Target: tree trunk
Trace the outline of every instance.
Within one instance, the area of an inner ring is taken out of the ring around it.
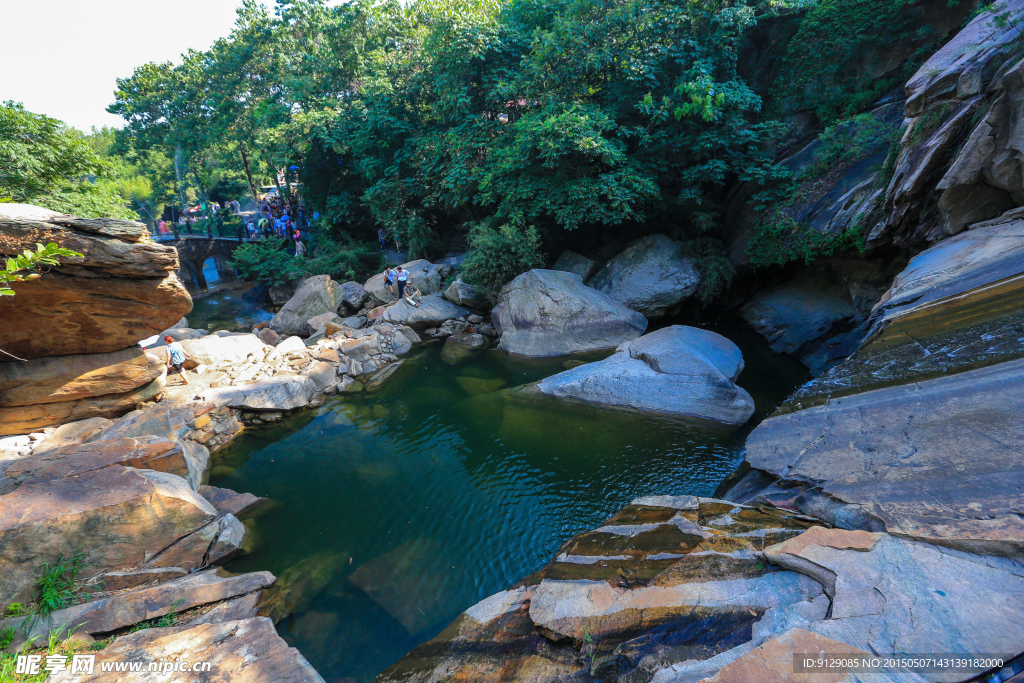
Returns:
[[[240,150],[244,168],[253,196],[254,202],[259,203],[259,194],[255,185],[251,171],[249,162],[245,148],[240,145]]]

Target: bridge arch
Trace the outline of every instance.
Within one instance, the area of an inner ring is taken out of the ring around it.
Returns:
[[[180,235],[170,243],[178,250],[179,262],[178,276],[183,280],[190,279],[198,289],[206,289],[208,285],[203,271],[206,260],[213,258],[218,274],[224,277],[234,277],[234,271],[229,264],[232,259],[234,250],[249,240],[236,238]]]

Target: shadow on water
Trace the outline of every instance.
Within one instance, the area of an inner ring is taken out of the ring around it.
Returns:
[[[339,398],[268,428],[250,431],[216,457],[210,483],[271,498],[280,504],[249,525],[254,548],[227,568],[233,571],[269,570],[277,574],[287,615],[278,629],[325,677],[366,682],[418,644],[434,636],[462,610],[539,568],[573,534],[596,526],[634,497],[651,494],[710,494],[738,462],[748,428],[724,434],[673,420],[506,400],[502,391],[561,371],[561,361],[525,362],[492,350],[457,366],[445,365],[435,344],[413,354],[379,394]],[[743,347],[748,366],[740,381],[757,399],[759,417],[769,412],[805,378],[798,366],[771,354],[758,338],[746,338],[741,329],[720,329]]]

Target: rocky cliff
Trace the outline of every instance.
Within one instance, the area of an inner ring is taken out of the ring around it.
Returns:
[[[155,244],[143,224],[113,219],[82,219],[27,205],[5,204],[0,205],[0,254],[12,255],[51,242],[81,253],[82,257],[66,258],[40,278],[16,284],[16,295],[0,301],[0,358],[7,362],[0,362],[0,435],[23,434],[63,423],[97,416],[114,417],[161,393],[163,386],[164,365],[138,348],[137,342],[171,327],[191,309],[191,299],[175,274],[178,262],[176,249]]]

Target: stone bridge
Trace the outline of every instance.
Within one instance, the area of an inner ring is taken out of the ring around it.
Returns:
[[[235,273],[229,264],[235,249],[242,244],[251,240],[232,237],[212,237],[205,235],[179,235],[159,235],[154,237],[158,242],[171,245],[177,249],[179,257],[178,276],[183,280],[188,276],[197,288],[204,289],[208,286],[202,270],[207,259],[213,258],[218,274],[224,277],[235,277]]]

